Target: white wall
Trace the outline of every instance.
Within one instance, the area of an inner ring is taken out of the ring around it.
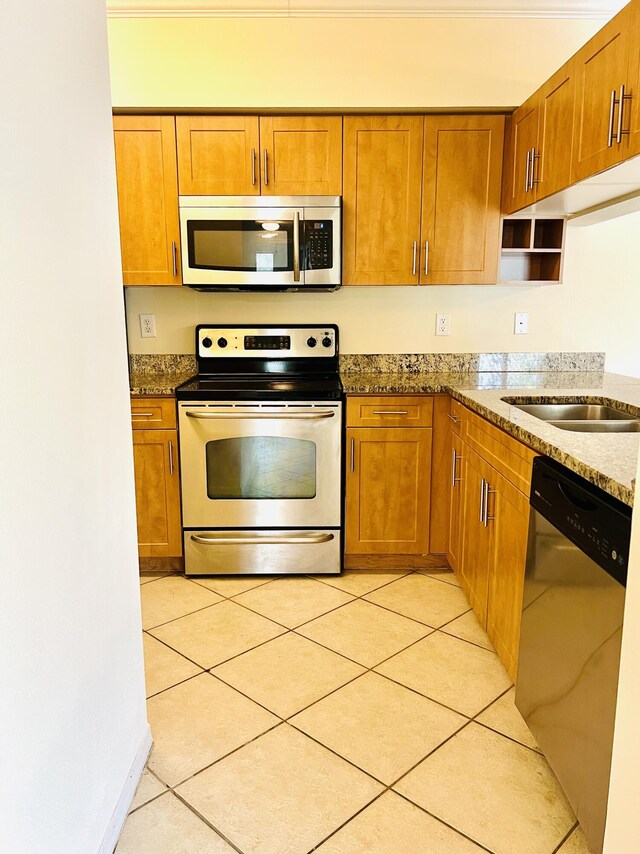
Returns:
[[[381,352],[575,351],[606,351],[608,370],[640,376],[640,348],[636,346],[640,299],[638,263],[633,253],[620,248],[634,245],[640,232],[640,212],[620,219],[585,228],[571,227],[567,235],[565,283],[560,286],[423,287],[344,287],[339,292],[323,294],[206,294],[183,288],[127,288],[128,337],[131,353],[188,353],[194,351],[194,325],[201,322],[338,322],[341,330],[342,353]],[[138,313],[156,313],[157,338],[141,339]],[[435,312],[451,312],[451,336],[435,337]],[[514,336],[514,312],[529,312],[529,334]]]
[[[96,0],[5,0],[0,38],[0,78],[3,82],[0,142],[0,359],[3,369],[3,402],[1,419],[0,532],[2,591],[0,598],[0,850],[14,854],[92,854],[100,849],[136,757],[148,738],[144,693],[137,569],[134,495],[125,338],[119,257],[104,5]]]

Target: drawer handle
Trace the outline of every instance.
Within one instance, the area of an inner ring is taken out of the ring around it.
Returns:
[[[140,417],[153,417],[155,413],[151,412],[143,412],[135,411],[135,413],[132,413],[132,419],[135,420],[133,416]]]
[[[372,414],[375,415],[409,415],[408,411],[405,410],[401,411],[373,411]]]
[[[461,423],[459,419],[453,415],[449,414],[447,416],[454,424],[458,425]]]
[[[225,534],[217,534],[213,533],[206,536],[191,535],[191,540],[196,543],[207,545],[238,545],[287,544],[298,545],[319,544],[329,542],[334,539],[334,535],[330,533],[308,534],[303,533],[293,536],[271,535],[255,535],[248,531],[245,535],[239,532],[234,536],[229,536]]]

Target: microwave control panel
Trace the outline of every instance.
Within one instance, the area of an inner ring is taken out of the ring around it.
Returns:
[[[305,260],[304,269],[331,269],[333,265],[333,222],[329,220],[306,220],[304,224],[304,244]]]

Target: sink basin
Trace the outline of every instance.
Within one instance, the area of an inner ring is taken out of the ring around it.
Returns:
[[[536,403],[522,404],[512,403],[513,399],[503,398],[504,402],[509,403],[516,408],[560,429],[577,432],[610,433],[640,432],[640,418],[634,416],[617,408],[605,405],[576,403],[572,402],[562,403]]]
[[[603,405],[573,403],[551,404],[536,403],[515,405],[516,408],[528,413],[542,420],[550,422],[571,421],[586,421],[590,422],[611,421],[639,421],[627,412]]]

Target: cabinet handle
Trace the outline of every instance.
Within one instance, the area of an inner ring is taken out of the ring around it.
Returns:
[[[224,532],[209,532],[207,536],[192,534],[190,538],[193,542],[204,545],[247,545],[266,544],[305,545],[326,543],[334,540],[334,534],[323,532],[318,533],[302,531],[290,537],[283,533],[262,535],[247,531],[238,531],[234,536],[230,536]]]
[[[495,494],[495,490],[491,489],[489,482],[485,482],[484,495],[484,515],[483,524],[487,528],[490,521],[494,521],[495,517],[489,515],[489,496]]]
[[[535,178],[535,161],[540,158],[540,154],[536,154],[536,150],[535,147],[532,147],[531,151],[530,184],[530,189],[533,190],[535,185],[539,184],[539,180]]]
[[[408,411],[405,410],[401,411],[392,411],[389,410],[385,411],[372,411],[372,415],[382,415],[380,416],[388,415],[392,415],[396,416],[401,415],[408,415]]]
[[[177,260],[177,245],[175,241],[172,241],[172,253],[173,273],[173,277],[177,277],[178,273]]]
[[[529,188],[530,178],[530,160],[531,154],[530,150],[527,150],[526,157],[525,183],[525,193],[529,191],[530,187]]]
[[[412,266],[412,275],[414,276],[416,275],[417,257],[417,241],[414,240],[413,243]]]
[[[453,415],[449,414],[447,414],[447,416],[454,424],[458,425],[461,423],[459,419]]]
[[[631,99],[631,95],[625,93],[625,86],[623,83],[620,87],[619,107],[618,116],[618,124],[616,138],[617,143],[620,144],[622,140],[622,135],[629,135],[629,130],[622,130],[623,124],[624,102]]]
[[[263,162],[264,166],[263,170],[264,174],[263,176],[264,180],[264,184],[266,187],[269,183],[268,170],[268,153],[266,147],[263,152]]]
[[[353,474],[354,471],[355,449],[355,439],[351,437],[351,442],[350,465],[350,470]]]
[[[615,89],[611,91],[610,107],[609,122],[608,133],[607,146],[611,148],[613,144],[614,122],[614,118],[615,106],[617,102],[616,97],[616,93]]]
[[[170,475],[174,475],[174,471],[173,448],[173,444],[170,439],[168,443],[169,457],[169,463]]]
[[[461,478],[457,476],[456,471],[457,461],[462,460],[462,456],[458,456],[455,450],[456,449],[452,449],[452,460],[451,481],[451,485],[454,489],[456,484],[460,482]]]
[[[428,276],[428,272],[429,250],[429,240],[425,241],[425,268],[424,270],[425,276]]]
[[[484,524],[484,508],[485,492],[485,488],[486,482],[484,478],[482,478],[480,486],[480,510],[479,519],[480,523]]]
[[[256,168],[255,170],[256,162],[256,152],[255,148],[251,148],[251,171],[252,179],[251,181],[252,185],[256,185]]]
[[[135,420],[134,415],[139,418],[144,417],[153,417],[155,413],[151,412],[145,412],[135,411],[133,412],[132,413],[132,420]]]

